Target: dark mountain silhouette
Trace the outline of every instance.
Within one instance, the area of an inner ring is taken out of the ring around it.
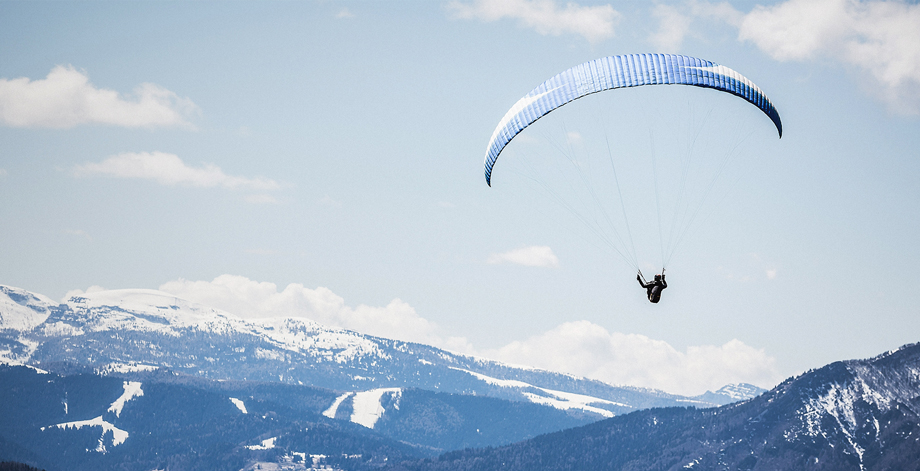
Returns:
[[[8,461],[0,462],[0,471],[44,471],[24,463]]]
[[[62,375],[28,366],[0,366],[0,459],[27,463],[50,470],[149,469],[226,469],[235,471],[253,463],[289,462],[291,466],[313,463],[357,470],[381,466],[388,461],[434,456],[447,450],[518,441],[542,433],[592,422],[596,419],[534,404],[493,398],[440,393],[410,388],[391,390],[376,396],[371,404],[355,399],[359,395],[291,384],[244,381],[218,381],[179,374],[162,369],[101,376],[71,365],[60,364],[55,367],[74,374]],[[368,423],[367,410],[378,413]],[[333,412],[328,405],[334,401],[339,405]]]
[[[546,435],[504,447],[450,452],[437,458],[391,465],[387,470],[600,470],[722,470],[726,469],[753,470],[919,470],[920,464],[920,344],[913,344],[871,359],[837,362],[789,379],[767,393],[743,402],[712,409],[660,408],[645,410]]]

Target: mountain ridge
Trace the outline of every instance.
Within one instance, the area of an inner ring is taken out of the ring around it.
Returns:
[[[411,343],[373,337],[295,319],[270,319],[255,323],[151,290],[126,290],[76,297],[59,304],[34,294],[6,287],[0,291],[0,307],[14,303],[18,306],[1,312],[0,358],[28,366],[0,366],[5,401],[0,401],[0,458],[41,457],[57,445],[52,464],[78,463],[77,469],[147,469],[168,467],[239,470],[281,466],[294,471],[325,467],[344,470],[545,470],[810,469],[845,470],[920,469],[920,344],[912,344],[863,360],[839,361],[789,378],[763,394],[755,385],[729,385],[693,398],[640,388],[621,388],[577,377],[498,363]]]
[[[540,404],[607,417],[647,407],[678,405],[711,407],[737,400],[738,396],[724,392],[685,397],[647,388],[616,386],[567,374],[508,365],[495,361],[451,352],[421,344],[374,337],[342,329],[328,328],[309,320],[297,318],[245,319],[156,290],[113,290],[72,296],[63,304],[18,288],[4,287],[0,293],[0,307],[11,304],[18,306],[0,318],[0,361],[25,364],[29,363],[66,362],[103,368],[110,364],[140,364],[170,369],[207,378],[266,381],[313,385],[341,391],[364,391],[388,387],[410,387],[461,394],[475,394]],[[741,388],[753,395],[764,390],[749,385]]]
[[[920,343],[914,343],[868,359],[840,361],[789,378],[768,392],[747,400],[710,409],[676,408],[652,408],[537,437],[518,443],[491,449],[465,450],[447,453],[438,458],[389,466],[387,470],[522,470],[539,468],[544,470],[609,469],[627,470],[726,469],[764,470],[787,469],[851,470],[920,470]]]

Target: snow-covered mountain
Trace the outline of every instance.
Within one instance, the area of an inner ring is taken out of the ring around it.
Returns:
[[[23,290],[0,285],[0,329],[9,329],[27,331],[43,323],[50,313],[50,308],[58,304],[44,296],[31,293]]]
[[[350,331],[325,327],[309,320],[286,318],[245,320],[224,311],[196,304],[156,290],[110,290],[75,296],[59,304],[46,297],[15,288],[0,286],[0,363],[40,365],[67,363],[90,366],[101,372],[160,368],[212,379],[268,381],[309,385],[353,393],[400,388],[415,388],[452,393],[480,395],[546,405],[576,413],[603,418],[645,408],[677,405],[711,407],[751,397],[764,390],[748,385],[734,385],[696,397],[685,397],[643,388],[613,386],[598,381],[535,369],[515,367],[479,358],[452,353],[429,346],[369,336]]]
[[[673,407],[642,410],[572,428],[553,425],[559,420],[573,420],[566,412],[532,403],[400,388],[339,392],[277,382],[219,381],[121,365],[106,369],[108,374],[54,374],[35,367],[0,366],[0,460],[22,461],[50,470],[149,469],[200,469],[233,471],[243,469],[432,471],[561,469],[751,469],[898,470],[917,469],[920,457],[920,344],[913,344],[868,360],[837,362],[787,380],[769,392],[741,402],[708,409]]]
[[[678,469],[711,470],[739,469],[760,470],[810,469],[844,471],[918,469],[920,461],[920,344],[912,344],[870,359],[837,362],[786,380],[771,391],[748,400],[712,409],[658,409],[646,410],[546,435],[500,448],[464,451],[431,460],[393,466],[394,470],[450,471],[492,469],[517,470],[544,469],[568,470],[581,469]]]

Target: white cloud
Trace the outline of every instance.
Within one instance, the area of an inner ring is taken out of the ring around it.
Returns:
[[[686,36],[702,36],[697,31],[702,31],[706,28],[692,28],[694,21],[699,19],[723,22],[738,27],[744,15],[726,2],[720,3],[713,3],[697,0],[690,0],[674,5],[658,4],[653,8],[652,13],[659,21],[659,26],[657,31],[649,38],[660,50],[668,52],[677,52]]]
[[[745,17],[740,26],[739,37],[743,40],[750,40],[776,60],[802,60],[807,59],[820,50],[828,48],[830,43],[844,38],[852,26],[846,12],[846,0],[817,0],[797,1],[793,0],[767,7],[758,5]]]
[[[198,168],[187,166],[177,155],[159,152],[142,152],[140,153],[124,153],[116,155],[97,163],[88,163],[76,166],[73,173],[77,176],[103,176],[151,180],[164,185],[178,185],[207,188],[218,187],[229,189],[274,190],[281,186],[276,182],[263,177],[250,178],[227,175],[218,167],[210,163]]]
[[[274,283],[253,281],[245,277],[232,275],[220,275],[212,281],[196,281],[178,280],[165,283],[159,289],[188,300],[215,307],[245,318],[288,317],[306,318],[328,326],[343,328],[381,337],[422,343],[461,352],[468,352],[472,349],[464,338],[445,338],[438,334],[438,327],[433,323],[419,316],[410,305],[399,299],[394,299],[385,306],[379,307],[360,305],[353,307],[346,305],[345,300],[327,288],[321,287],[314,289],[307,288],[300,284],[292,283],[280,291]]]
[[[554,0],[473,0],[472,3],[453,1],[448,4],[448,10],[458,19],[477,19],[490,22],[505,19],[517,19],[525,26],[533,29],[543,35],[579,34],[592,43],[613,37],[615,33],[614,29],[622,15],[609,5],[589,6],[581,6],[573,2],[568,3],[562,8]]]
[[[350,19],[355,17],[355,15],[347,8],[343,8],[337,13],[335,17],[339,19]]]
[[[682,353],[664,341],[651,339],[643,335],[612,332],[588,321],[578,321],[563,324],[550,331],[523,341],[515,341],[497,350],[486,352],[486,356],[502,361],[582,376],[610,383],[655,388],[678,394],[695,395],[732,383],[745,382],[765,387],[772,387],[780,378],[775,366],[775,360],[762,350],[748,346],[736,339],[719,346],[709,345],[689,347]]]
[[[747,382],[766,387],[774,385],[780,378],[774,365],[775,360],[763,351],[733,339],[721,346],[691,346],[681,353],[665,342],[641,335],[612,332],[588,321],[568,322],[549,331],[522,341],[514,341],[496,350],[476,351],[464,337],[445,337],[436,324],[418,315],[414,308],[400,299],[394,299],[384,306],[349,306],[342,297],[323,287],[311,289],[295,282],[282,289],[273,283],[254,281],[242,276],[222,275],[211,281],[176,280],[165,283],[158,289],[187,300],[218,308],[245,318],[287,317],[306,318],[328,326],[343,328],[381,337],[416,342],[496,360],[588,377],[610,383],[655,388],[674,393],[694,395],[734,382]],[[66,296],[83,294],[79,289]],[[95,286],[86,292],[103,289]]]
[[[868,91],[882,100],[894,111],[912,114],[920,114],[920,5],[896,0],[789,0],[768,6],[756,5],[747,15],[726,4],[692,0],[675,6],[658,5],[653,12],[660,20],[660,29],[651,39],[659,46],[677,47],[687,34],[693,34],[689,22],[699,18],[716,19],[737,27],[739,40],[750,41],[777,61],[838,61],[859,71],[866,80]]]
[[[666,51],[677,51],[688,32],[692,21],[692,17],[684,13],[678,8],[674,6],[662,4],[657,4],[651,12],[659,21],[659,27],[656,33],[652,34],[651,41],[659,50]]]
[[[0,123],[14,127],[70,128],[82,124],[96,123],[127,127],[192,126],[187,119],[199,112],[198,108],[189,98],[181,98],[173,92],[154,84],[144,83],[135,88],[133,97],[126,99],[116,91],[98,88],[91,84],[86,74],[72,67],[59,65],[53,68],[45,79],[31,80],[25,77],[13,79],[0,79]]]
[[[67,302],[71,297],[76,296],[81,296],[88,293],[92,293],[97,292],[106,291],[106,288],[97,285],[93,285],[85,290],[77,289],[67,291],[61,300],[61,302]]]
[[[530,246],[501,253],[493,254],[487,259],[487,263],[494,264],[510,263],[515,264],[534,267],[549,267],[554,268],[559,266],[559,260],[550,247],[546,246]]]
[[[0,178],[7,176],[8,174],[7,170],[0,168]]]
[[[892,110],[909,113],[920,113],[920,5],[899,1],[813,0],[790,0],[770,7],[758,6],[746,16],[740,26],[739,39],[751,41],[776,60],[807,60],[831,57],[859,69],[877,84],[869,89],[889,104]]]

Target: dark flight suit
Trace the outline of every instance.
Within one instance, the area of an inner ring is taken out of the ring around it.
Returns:
[[[642,287],[646,289],[649,301],[652,303],[658,303],[660,299],[662,290],[668,287],[663,275],[656,275],[655,280],[648,283],[644,283],[639,275],[637,275],[637,279]]]

